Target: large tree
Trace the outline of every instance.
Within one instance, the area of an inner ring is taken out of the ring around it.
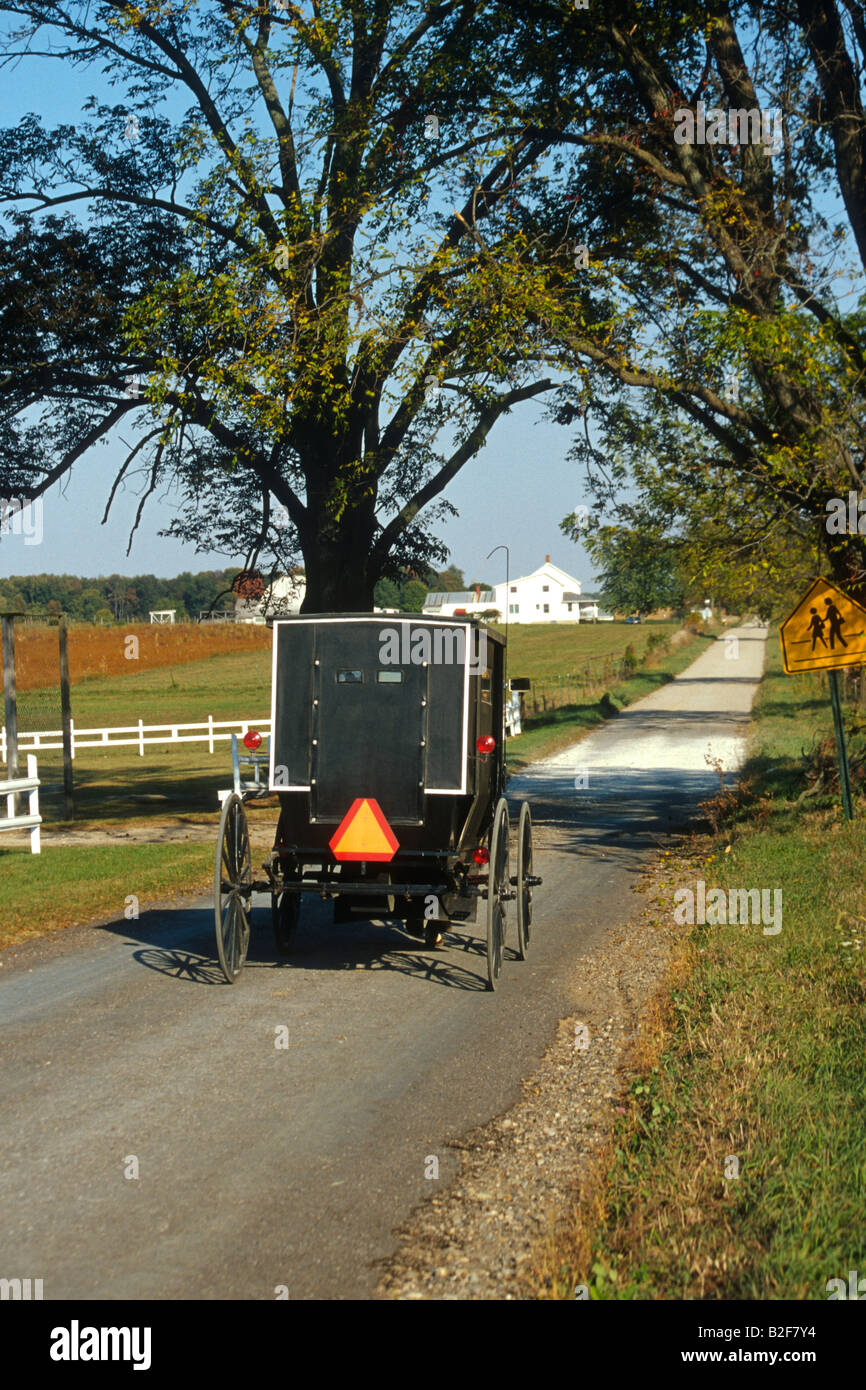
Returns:
[[[573,24],[554,3],[535,9],[538,53],[527,52],[526,62],[540,69],[552,46],[564,81],[585,95],[593,128],[561,130],[558,144],[578,151],[565,197],[580,206],[588,284],[614,312],[548,327],[571,351],[575,377],[572,403],[560,407],[559,418],[578,422],[573,455],[587,465],[598,499],[611,503],[649,467],[664,474],[672,535],[700,524],[709,552],[726,548],[758,566],[769,534],[808,538],[838,580],[861,588],[866,580],[864,537],[827,532],[827,504],[834,497],[866,493],[863,442],[866,402],[863,272],[866,265],[866,119],[863,112],[866,35],[861,6],[850,0],[803,0],[799,3],[681,3],[654,7],[608,0],[587,12],[593,43],[576,54],[564,41]],[[657,491],[647,496],[648,535],[657,527]],[[565,529],[580,539],[584,518],[575,511]],[[623,524],[634,525],[636,511],[625,506]]]
[[[576,297],[567,274],[550,283],[528,224],[527,207],[543,208],[549,192],[544,162],[576,99],[562,96],[553,70],[533,74],[520,61],[519,36],[502,6],[465,0],[393,5],[386,0],[285,0],[128,3],[124,0],[3,0],[0,10],[15,18],[5,66],[24,77],[32,57],[86,67],[118,89],[118,102],[94,98],[77,124],[50,128],[32,114],[2,136],[0,195],[8,210],[3,247],[0,491],[37,496],[121,426],[136,429],[115,486],[141,472],[144,498],[171,478],[186,502],[171,531],[202,546],[284,565],[303,554],[307,610],[369,608],[377,580],[445,558],[430,526],[447,506],[442,493],[507,411],[556,384],[537,370],[545,333],[528,326],[533,307]]]

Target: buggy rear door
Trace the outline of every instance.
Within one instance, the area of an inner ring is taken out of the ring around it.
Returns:
[[[410,664],[390,665],[380,663],[380,627],[379,623],[323,624],[316,629],[314,674],[312,820],[340,822],[355,797],[375,797],[390,823],[421,824],[427,704],[427,666]]]

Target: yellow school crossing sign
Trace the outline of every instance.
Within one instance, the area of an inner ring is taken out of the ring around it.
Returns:
[[[866,609],[849,597],[833,584],[823,578],[817,578],[780,628],[784,668],[788,674],[866,664]]]

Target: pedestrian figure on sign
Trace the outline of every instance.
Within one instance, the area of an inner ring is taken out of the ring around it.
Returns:
[[[847,644],[842,636],[842,628],[843,620],[839,611],[831,597],[827,597],[825,601],[826,609],[826,618],[829,624],[830,650],[834,649],[835,638],[838,637],[841,646],[847,648]]]
[[[816,608],[814,606],[809,610],[812,615],[807,629],[812,632],[812,651],[815,650],[816,641],[820,640],[822,645],[826,648],[826,643],[824,639],[823,632],[825,625],[824,619],[820,616]]]

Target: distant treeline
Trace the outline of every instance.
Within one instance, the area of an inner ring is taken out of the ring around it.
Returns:
[[[197,619],[200,613],[216,605],[217,610],[233,610],[235,600],[229,591],[238,570],[228,569],[223,571],[186,572],[168,579],[146,574],[133,576],[115,575],[87,578],[65,575],[14,576],[0,581],[0,609],[58,617],[63,615],[72,621],[106,623],[148,621],[150,611],[175,609],[177,621]],[[474,588],[479,581],[467,584],[461,571],[454,565],[439,574],[433,573],[423,577],[408,576],[402,581],[383,580],[375,587],[376,606],[397,608],[411,612],[420,612],[426,592],[431,589],[454,591]]]
[[[237,570],[186,572],[170,579],[149,575],[122,576],[116,574],[91,578],[63,575],[14,576],[0,581],[0,608],[54,616],[64,615],[72,621],[101,622],[147,622],[151,610],[175,608],[177,621],[197,618],[200,611],[208,609],[221,592],[229,589]],[[233,609],[234,597],[230,594],[217,606],[222,609]]]

